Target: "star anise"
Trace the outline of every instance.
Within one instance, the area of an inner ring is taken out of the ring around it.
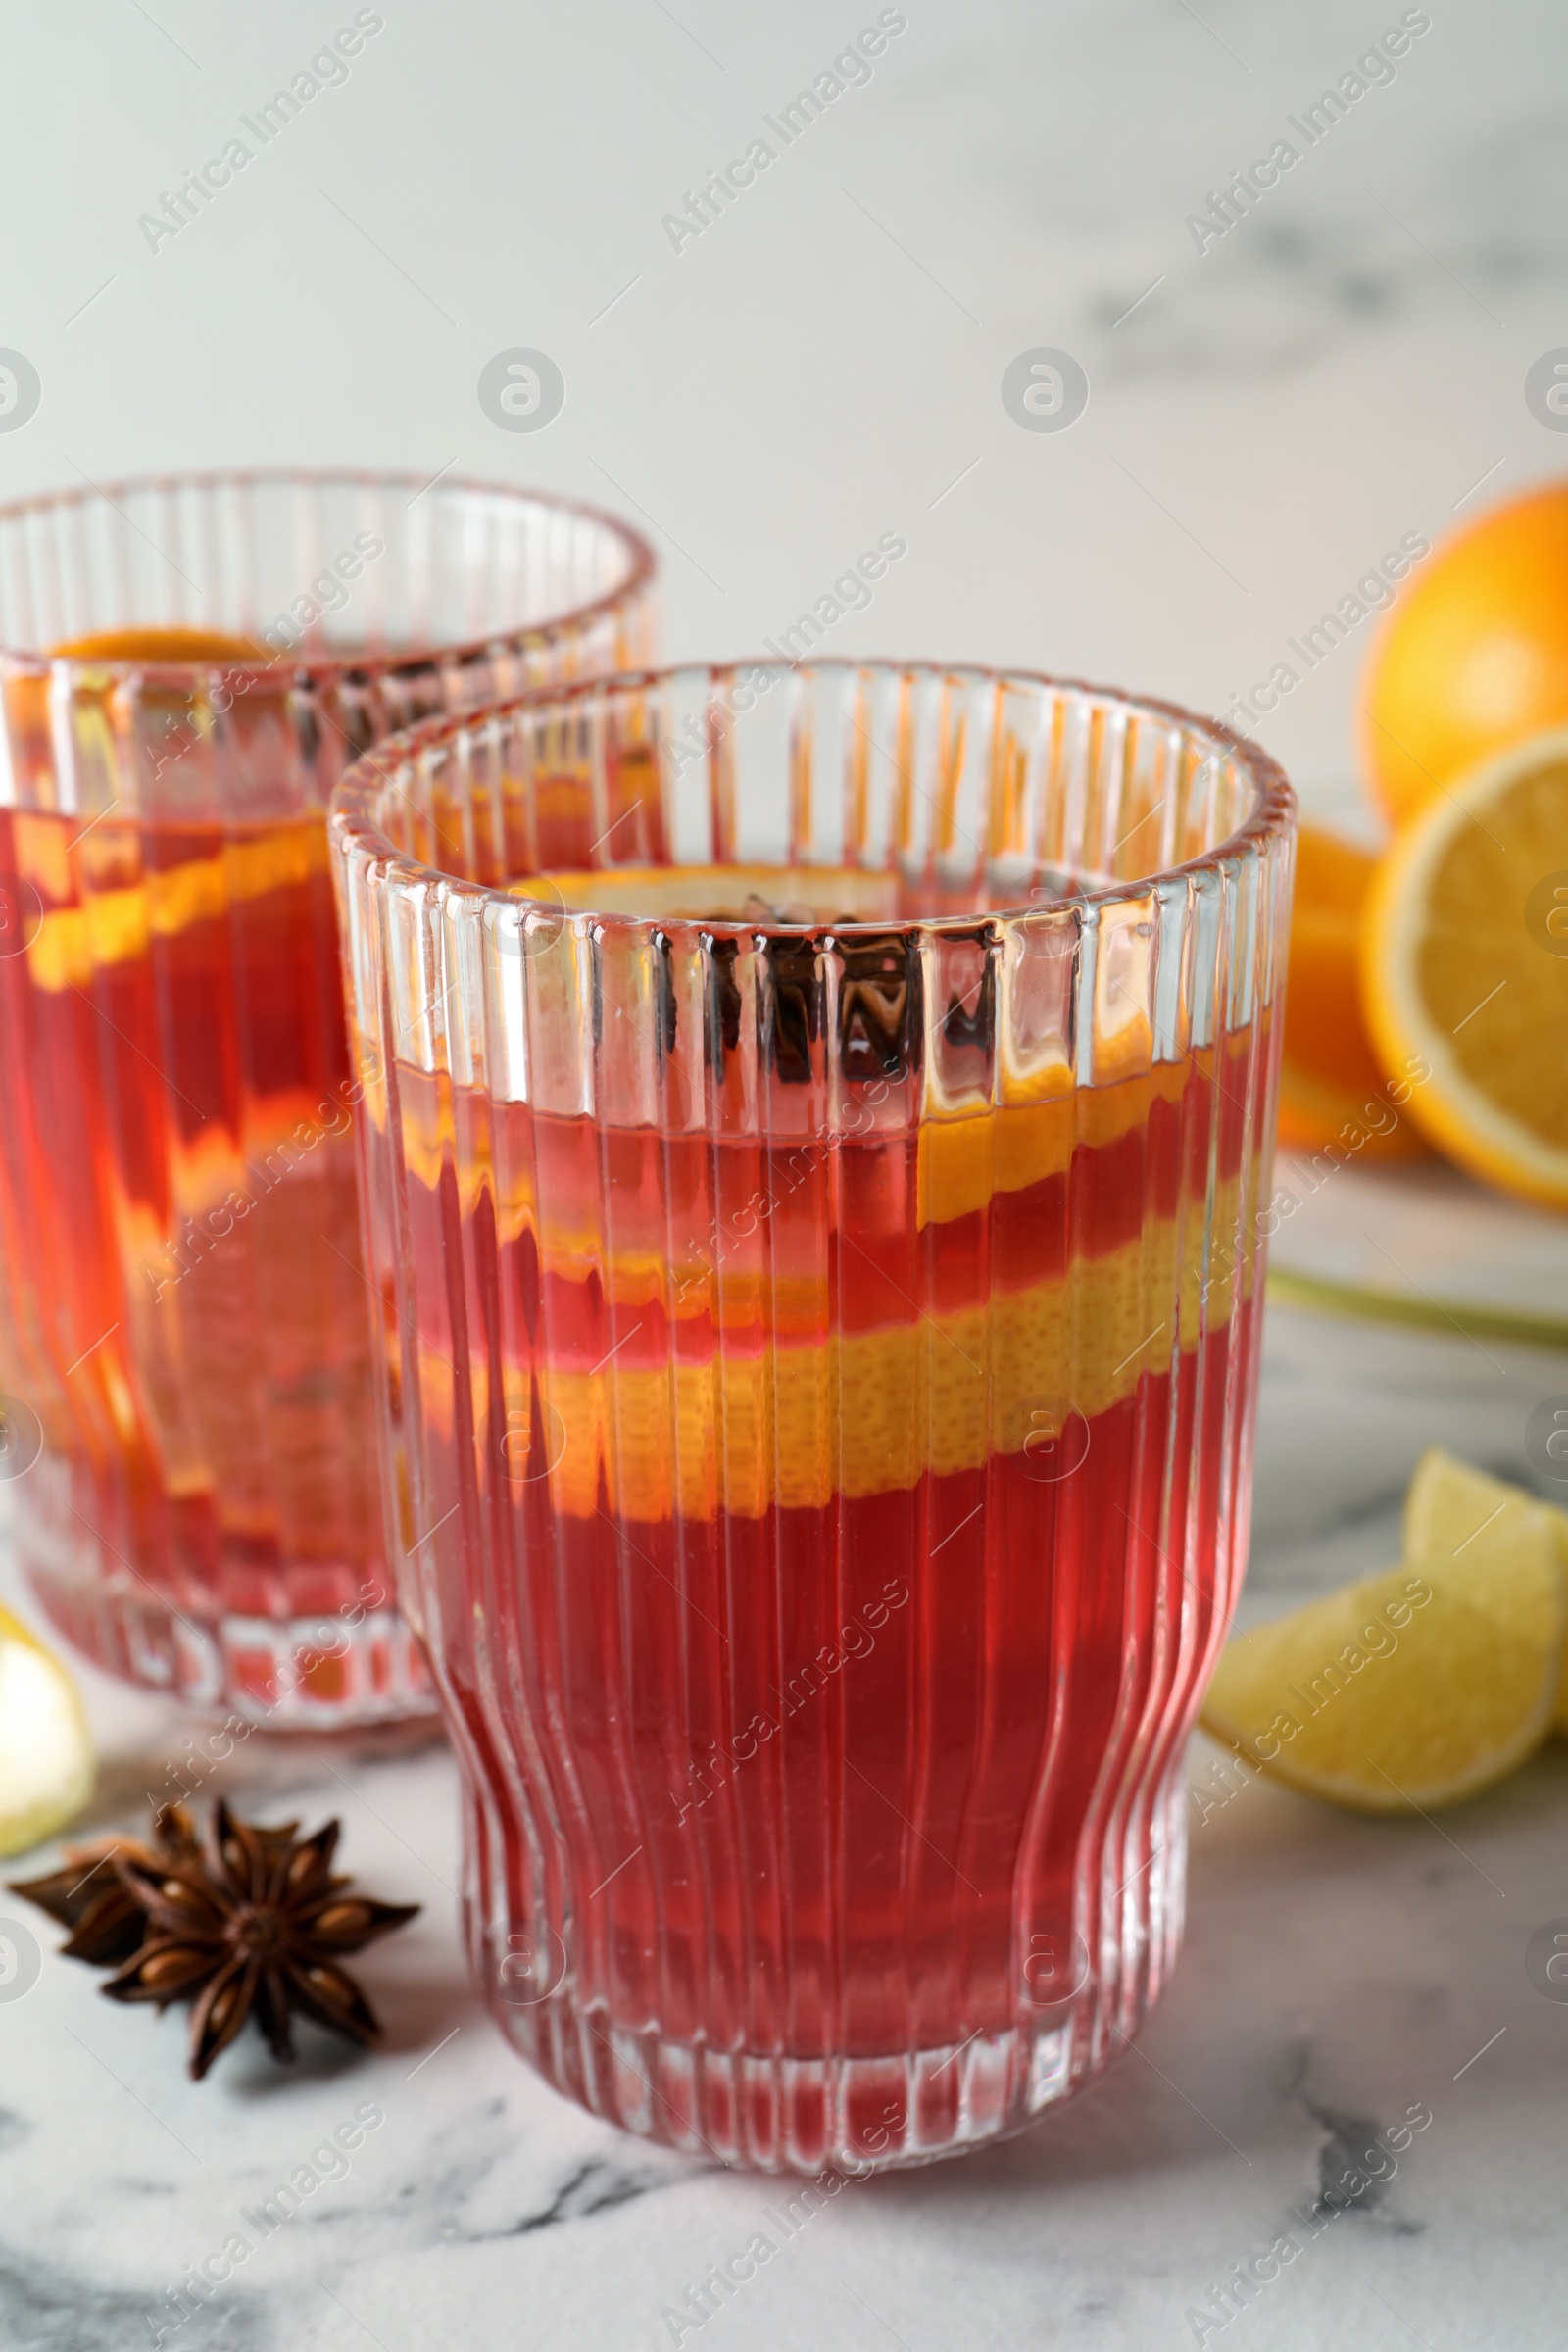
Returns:
[[[112,1867],[118,1855],[149,1867],[191,1860],[199,1850],[195,1828],[187,1811],[172,1804],[155,1813],[150,1843],[124,1838],[107,1839],[90,1846],[65,1848],[62,1868],[28,1882],[9,1882],[9,1890],[27,1899],[74,1932],[61,1947],[63,1954],[98,1966],[117,1966],[139,1948],[147,1931],[146,1913]]]
[[[134,1852],[122,1843],[111,1863],[122,1887],[145,1918],[145,1937],[101,1989],[110,1997],[126,2002],[192,2000],[188,2071],[199,2081],[253,2016],[277,2059],[294,2058],[291,2020],[296,2013],[362,2044],[378,2036],[380,2026],[362,1991],[338,1961],[416,1916],[418,1905],[390,1905],[349,1892],[350,1879],[330,1873],[340,1826],[333,1820],[306,1840],[295,1838],[296,1823],[268,1830],[238,1819],[218,1799],[199,1840],[166,1838],[152,1852]]]

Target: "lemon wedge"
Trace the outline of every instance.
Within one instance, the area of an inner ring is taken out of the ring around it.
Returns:
[[[0,1856],[21,1853],[43,1841],[78,1814],[92,1794],[96,1767],[86,1722],[74,1686],[64,1667],[15,1616],[0,1608]]]
[[[1389,1813],[1451,1805],[1503,1778],[1529,1756],[1550,1729],[1558,1701],[1568,1618],[1557,1531],[1545,1506],[1435,1451],[1423,1458],[1406,1499],[1405,1565],[1348,1588],[1226,1644],[1200,1719],[1211,1736],[1245,1752],[1274,1776],[1313,1795],[1358,1809]]]
[[[1524,1512],[1543,1512],[1555,1547],[1559,1568],[1568,1584],[1568,1512],[1538,1500],[1526,1491],[1495,1478],[1434,1447],[1421,1460],[1406,1495],[1404,1535],[1405,1556],[1412,1563],[1473,1547],[1487,1558],[1495,1545],[1505,1548]],[[1555,1714],[1555,1728],[1568,1731],[1568,1654],[1566,1650]]]

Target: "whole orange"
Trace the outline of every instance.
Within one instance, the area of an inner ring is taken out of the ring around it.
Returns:
[[[1331,1144],[1367,1161],[1408,1158],[1424,1152],[1422,1136],[1396,1108],[1368,1035],[1361,1008],[1359,966],[1361,921],[1378,864],[1376,854],[1307,822],[1299,828],[1291,930],[1279,1102],[1279,1138],[1285,1149],[1311,1152]]]
[[[1552,483],[1500,507],[1458,533],[1413,571],[1373,643],[1364,688],[1364,751],[1376,797],[1396,825],[1475,763],[1534,734],[1568,722],[1568,483]]]

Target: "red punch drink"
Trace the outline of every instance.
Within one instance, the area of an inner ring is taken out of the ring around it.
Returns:
[[[412,717],[631,658],[646,638],[649,559],[615,524],[523,493],[371,477],[229,476],[130,485],[0,510],[0,1476],[10,1479],[22,1563],[54,1622],[100,1665],[209,1709],[275,1729],[334,1729],[434,1712],[428,1672],[394,1601],[375,1463],[373,1354],[380,1320],[362,1257],[354,1135],[365,1086],[349,1063],[324,803],[354,754]]]
[[[291,1714],[416,1694],[423,1675],[387,1587],[374,1474],[368,1304],[360,1252],[352,1125],[361,1092],[347,1065],[335,920],[321,816],[260,827],[131,823],[0,809],[0,860],[26,910],[25,941],[0,963],[0,1086],[11,1108],[0,1147],[0,1245],[13,1281],[12,1383],[48,1405],[58,1442],[20,1488],[25,1555],[41,1598],[79,1648],[135,1678],[272,1712],[287,1669]],[[47,1287],[22,1287],[35,1269],[48,1269]]]
[[[919,2161],[998,2135],[1078,2088],[1136,2026],[1172,1961],[1182,1915],[1181,1752],[1244,1566],[1259,1272],[1254,1210],[1266,1169],[1290,801],[1269,763],[1163,713],[1117,707],[1145,736],[1117,806],[1062,818],[1067,748],[1029,810],[993,806],[989,848],[943,860],[908,793],[924,730],[1003,770],[1096,699],[1044,681],[842,667],[702,673],[711,828],[705,839],[676,752],[692,673],[619,683],[441,734],[361,765],[336,804],[354,974],[373,1263],[396,1293],[385,1396],[408,1586],[466,1774],[470,1938],[483,1984],[517,2045],[561,2086],[632,2129],[734,2161],[800,2170]],[[769,868],[766,692],[811,750],[815,799]],[[509,844],[514,877],[434,874],[466,788],[472,837]],[[613,825],[616,864],[565,872],[545,860],[577,790],[585,841]],[[1073,885],[1100,844],[1150,825],[1158,866]],[[1004,860],[1027,823],[1037,846],[1021,877]]]

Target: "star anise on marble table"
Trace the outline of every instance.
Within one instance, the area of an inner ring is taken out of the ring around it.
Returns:
[[[150,1845],[120,1839],[102,1857],[142,1928],[133,1944],[134,1922],[105,1890],[102,1913],[70,1915],[91,1881],[68,1869],[16,1888],[73,1927],[74,1956],[121,1963],[101,1990],[121,2002],[192,2002],[188,2072],[199,2081],[252,2017],[278,2060],[294,2058],[291,2023],[297,2014],[363,2045],[377,2037],[381,2029],[365,1995],[339,1961],[416,1916],[419,1905],[391,1905],[349,1891],[351,1880],[330,1871],[340,1826],[335,1820],[302,1840],[295,1822],[269,1828],[241,1821],[219,1799],[199,1837],[181,1808],[170,1807],[157,1817]]]
[[[156,1811],[149,1841],[122,1837],[84,1846],[65,1846],[60,1869],[27,1882],[9,1882],[9,1890],[26,1898],[73,1932],[61,1948],[62,1954],[97,1966],[117,1966],[139,1948],[147,1931],[146,1913],[112,1866],[118,1854],[144,1864],[189,1859],[200,1851],[191,1815],[176,1804]]]

